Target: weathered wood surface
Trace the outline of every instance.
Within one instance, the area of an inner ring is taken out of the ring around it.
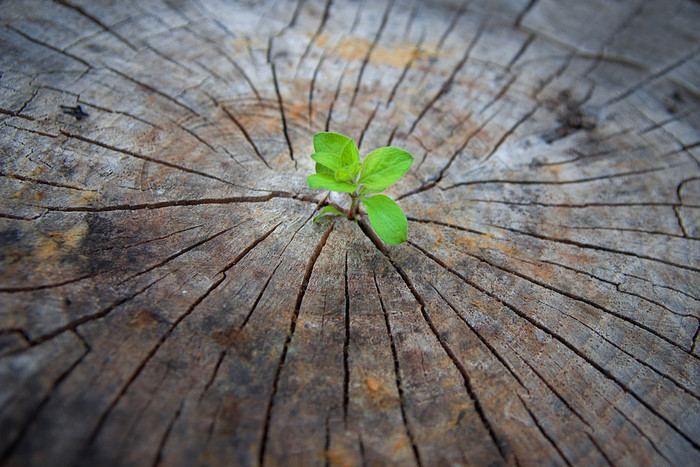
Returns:
[[[442,1],[159,1],[7,0],[0,2],[0,261],[0,463],[4,465],[358,465],[362,464],[695,465],[700,464],[700,351],[697,345],[700,314],[700,115],[699,4],[691,1]],[[375,243],[365,225],[343,220],[310,223],[314,214],[334,197],[306,187],[312,134],[326,129],[353,136],[363,152],[389,144],[412,151],[417,161],[405,179],[389,190],[409,216],[409,243],[395,248]]]

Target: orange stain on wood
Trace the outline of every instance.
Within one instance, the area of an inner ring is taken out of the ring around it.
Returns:
[[[369,62],[376,66],[389,65],[398,68],[403,68],[411,59],[420,58],[424,58],[428,56],[426,52],[417,51],[414,46],[407,43],[403,43],[395,46],[387,47],[379,46],[375,48]]]
[[[405,438],[400,438],[395,442],[393,446],[396,451],[400,451],[408,447],[408,442]]]
[[[368,376],[365,380],[365,384],[367,388],[367,391],[372,401],[380,407],[386,407],[391,406],[398,402],[398,401],[389,387],[381,380],[373,376]]]
[[[141,309],[131,312],[127,312],[130,317],[129,321],[127,322],[127,326],[131,328],[141,329],[142,328],[151,327],[157,324],[157,319],[153,317],[150,311],[145,309]]]
[[[370,393],[374,393],[378,392],[381,388],[380,382],[375,378],[370,376],[366,378],[366,383],[367,387],[370,392]]]
[[[464,236],[455,238],[454,243],[461,247],[469,249],[494,250],[498,250],[509,256],[514,256],[519,253],[519,250],[509,243],[495,241],[492,233],[487,233],[478,237]]]
[[[438,237],[435,244],[436,246],[436,247],[440,245],[442,241],[443,237],[442,233],[436,228],[437,227],[431,226],[432,230],[436,235]]]
[[[469,237],[459,237],[455,238],[454,243],[459,246],[470,249],[473,249],[477,244],[477,243],[476,239]]]
[[[561,170],[561,167],[557,165],[550,165],[545,168],[553,174],[558,176]]]
[[[415,45],[407,42],[403,42],[398,44],[389,46],[385,46],[381,44],[377,44],[372,51],[369,61],[372,65],[377,66],[387,65],[398,68],[403,68],[411,59],[428,57],[428,53],[423,51],[416,50]],[[350,38],[346,38],[333,47],[333,52],[344,60],[351,61],[363,61],[372,45],[372,41],[363,38],[354,37]],[[327,46],[329,37],[328,34],[320,34],[316,40],[316,45],[322,48]]]
[[[68,254],[79,246],[83,238],[87,232],[87,224],[81,223],[76,226],[64,232],[51,232],[43,239],[39,243],[32,253],[36,257],[45,262],[52,262]]]
[[[520,265],[523,269],[527,271],[529,270],[533,276],[541,280],[551,283],[557,280],[560,276],[560,272],[556,270],[551,266],[547,264],[526,264],[520,263]]]
[[[341,449],[326,450],[326,455],[330,464],[331,465],[344,467],[351,466],[355,464],[349,453]]]
[[[99,197],[98,193],[94,192],[86,191],[79,197],[75,200],[70,203],[73,205],[82,205],[87,204],[89,205],[91,201],[92,201],[99,198]]]

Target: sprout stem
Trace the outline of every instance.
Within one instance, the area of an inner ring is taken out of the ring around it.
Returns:
[[[351,193],[350,195],[352,199],[352,201],[348,217],[349,220],[354,220],[356,216],[356,214],[358,207],[359,195],[355,193]]]

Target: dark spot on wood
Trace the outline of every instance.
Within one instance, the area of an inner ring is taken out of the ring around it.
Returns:
[[[84,220],[89,228],[83,240],[83,246],[92,249],[102,249],[112,238],[112,234],[114,230],[113,223],[109,219],[102,217],[98,214],[94,213],[89,213],[84,216]]]
[[[458,415],[456,424],[459,425],[467,414],[467,410],[465,409],[461,409]]]
[[[72,165],[67,165],[65,159],[62,164],[57,166],[57,171],[67,179],[71,179],[76,170],[76,167]]]
[[[556,98],[546,102],[546,107],[551,110],[557,113],[557,121],[560,125],[554,131],[543,138],[548,144],[581,130],[591,130],[595,129],[597,125],[594,117],[590,115],[586,115],[581,108],[579,103],[573,100],[569,91],[564,90]]]
[[[213,332],[211,335],[214,341],[219,345],[224,348],[230,348],[234,346],[240,335],[240,331],[236,328],[230,326],[229,328]]]
[[[127,324],[128,327],[140,329],[143,328],[149,328],[154,327],[162,320],[155,313],[146,309],[141,309],[134,311],[128,311],[130,318]]]
[[[221,397],[221,406],[219,410],[219,414],[216,426],[216,432],[219,434],[224,434],[230,436],[235,434],[240,423],[241,413],[239,406],[241,402],[232,394],[223,394]]]
[[[114,267],[115,259],[113,255],[108,254],[106,248],[122,243],[122,237],[121,232],[115,229],[112,221],[95,213],[88,213],[83,217],[83,221],[87,224],[87,231],[82,239],[79,250],[84,261],[86,258],[85,266],[90,273],[97,273],[101,271],[112,269]],[[126,251],[124,255],[116,258],[117,259],[128,261],[129,256],[136,254],[131,251]]]
[[[686,104],[686,100],[683,95],[679,90],[674,90],[669,97],[665,100],[664,104],[665,108],[669,114],[673,115],[677,114],[682,106]]]
[[[11,260],[17,259],[18,256],[23,248],[21,248],[21,239],[20,232],[15,229],[7,229],[0,232],[0,243],[4,248],[0,250],[0,261]]]
[[[84,117],[90,116],[85,112],[84,112],[80,105],[73,106],[73,107],[61,105],[60,107],[63,113],[68,115],[75,116],[76,120],[80,120]]]
[[[0,330],[0,357],[16,351],[20,349],[28,347],[28,341],[25,331],[18,329],[7,329],[5,330]]]

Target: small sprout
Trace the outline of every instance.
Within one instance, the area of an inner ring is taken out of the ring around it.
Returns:
[[[316,134],[313,138],[314,153],[310,156],[316,163],[316,174],[306,177],[309,187],[349,193],[352,199],[351,207],[347,214],[331,206],[326,206],[314,220],[315,223],[322,215],[333,214],[347,215],[350,220],[355,220],[360,201],[364,204],[372,227],[379,237],[388,244],[397,245],[407,240],[407,219],[400,207],[388,196],[374,193],[380,193],[400,179],[412,165],[414,160],[411,154],[401,149],[390,147],[379,148],[369,153],[361,163],[359,152],[353,140],[340,134],[324,132]]]

